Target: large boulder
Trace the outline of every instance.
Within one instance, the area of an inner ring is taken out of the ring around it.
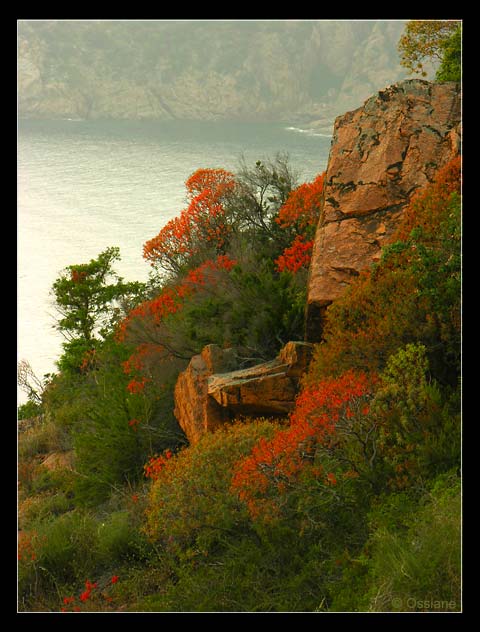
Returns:
[[[313,342],[321,340],[326,308],[342,294],[359,272],[379,260],[382,248],[398,226],[404,210],[416,191],[432,181],[437,170],[458,154],[460,147],[460,86],[456,83],[438,84],[416,79],[404,81],[389,87],[368,99],[363,106],[336,119],[324,187],[324,201],[313,249],[308,286],[306,325],[306,339]]]
[[[286,416],[293,409],[298,388],[299,379],[306,369],[312,353],[312,345],[304,342],[288,342],[274,360],[243,369],[238,368],[239,363],[234,349],[222,349],[216,345],[209,345],[202,350],[201,354],[194,356],[185,371],[180,374],[175,387],[175,416],[191,444],[195,444],[205,432],[213,430],[238,416],[247,415],[278,417]]]

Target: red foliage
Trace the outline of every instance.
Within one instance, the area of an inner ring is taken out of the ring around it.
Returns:
[[[87,272],[75,269],[71,269],[71,280],[75,283],[80,283],[84,282],[87,276]]]
[[[314,240],[304,241],[304,235],[297,235],[294,240],[291,246],[285,249],[282,255],[276,259],[275,264],[279,272],[288,271],[295,273],[302,268],[308,268],[310,263]]]
[[[459,156],[450,161],[436,173],[434,182],[416,193],[412,199],[404,214],[400,228],[391,239],[406,241],[410,234],[412,228],[420,226],[427,227],[434,235],[438,221],[439,211],[448,203],[451,193],[461,193],[461,157]]]
[[[294,226],[299,230],[303,230],[310,225],[316,227],[318,221],[323,191],[323,187],[325,172],[317,176],[313,182],[302,184],[290,193],[286,201],[280,210],[276,220],[279,225],[284,228]]]
[[[281,272],[286,270],[295,273],[302,268],[308,268],[314,243],[313,234],[318,223],[321,203],[323,193],[324,173],[317,176],[312,183],[304,183],[290,193],[285,203],[280,210],[276,221],[283,228],[293,228],[299,232],[292,243],[275,262],[278,271]]]
[[[213,245],[217,252],[221,252],[225,245],[227,237],[230,231],[226,217],[224,203],[235,187],[235,183],[233,174],[222,169],[199,169],[187,180],[186,185],[190,200],[189,206],[176,217],[167,223],[158,235],[145,243],[143,253],[144,258],[153,263],[170,270],[178,271],[184,263],[199,252],[207,242]]]
[[[158,455],[153,457],[145,464],[144,469],[144,473],[145,477],[154,480],[154,481],[158,479],[160,473],[166,464],[168,460],[172,458],[173,454],[170,450],[166,450],[163,455]]]
[[[369,411],[368,403],[375,379],[366,374],[348,371],[336,379],[327,379],[314,386],[305,388],[296,400],[296,407],[290,418],[290,428],[279,430],[271,440],[261,439],[253,449],[251,455],[239,462],[236,466],[232,480],[232,489],[247,505],[252,516],[257,517],[272,508],[271,498],[284,493],[286,489],[297,481],[301,475],[307,471],[318,480],[319,484],[327,486],[337,485],[337,474],[325,471],[324,467],[315,462],[315,454],[318,446],[329,446],[334,443],[337,423],[352,423],[353,416],[368,415]]]
[[[18,540],[18,552],[17,557],[19,561],[32,561],[36,560],[36,553],[35,548],[37,541],[38,537],[36,532],[27,532],[23,531],[19,533]]]
[[[181,283],[173,287],[167,287],[163,289],[160,295],[153,299],[142,303],[128,313],[127,317],[119,324],[117,331],[117,340],[122,342],[134,338],[131,334],[136,324],[140,323],[140,329],[149,331],[148,338],[154,336],[169,317],[181,310],[186,300],[195,293],[200,291],[207,286],[214,283],[218,272],[224,270],[228,272],[237,264],[234,260],[225,255],[219,255],[215,261],[208,260],[195,269],[189,271]],[[127,390],[132,394],[139,394],[143,392],[146,385],[151,379],[149,369],[158,364],[160,360],[172,359],[175,350],[169,346],[170,338],[168,331],[164,329],[163,334],[158,334],[158,342],[142,342],[136,345],[135,350],[129,358],[123,364],[124,373],[133,376],[127,386]]]
[[[79,599],[83,602],[87,601],[90,597],[93,589],[96,589],[98,586],[96,582],[92,583],[88,580],[86,580],[85,584],[86,590],[80,595]]]
[[[164,288],[160,294],[153,299],[145,301],[130,311],[126,318],[120,323],[117,332],[117,339],[122,342],[126,339],[129,327],[136,319],[147,320],[156,325],[160,324],[165,318],[176,313],[181,309],[186,298],[213,279],[215,272],[219,270],[230,271],[237,263],[225,255],[219,255],[215,261],[207,260],[198,267],[188,272],[182,283],[176,286]],[[136,350],[144,355],[152,345],[144,344]]]
[[[99,605],[101,605],[102,612],[105,608],[105,604],[110,604],[114,600],[107,592],[113,585],[117,583],[119,579],[119,575],[113,575],[110,580],[109,584],[106,585],[103,591],[99,591],[99,586],[97,582],[91,582],[87,579],[85,583],[85,590],[80,594],[78,598],[82,605],[75,604],[76,600],[75,596],[67,596],[63,598],[62,602],[65,606],[60,608],[60,612],[69,612],[96,611]],[[87,604],[90,599],[93,603]]]

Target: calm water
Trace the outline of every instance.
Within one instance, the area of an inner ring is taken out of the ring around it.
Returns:
[[[87,262],[109,246],[120,246],[121,260],[115,268],[127,280],[147,280],[149,267],[142,257],[142,243],[158,233],[162,226],[185,207],[185,181],[196,169],[221,167],[236,171],[242,154],[250,167],[256,160],[273,158],[276,152],[288,152],[291,167],[299,172],[300,182],[309,180],[325,169],[330,145],[330,137],[278,124],[180,122],[64,121],[22,121],[18,125],[18,359],[27,359],[38,376],[55,370],[55,361],[61,353],[61,337],[53,328],[55,317],[49,288],[66,265]],[[22,393],[18,399],[26,401]]]

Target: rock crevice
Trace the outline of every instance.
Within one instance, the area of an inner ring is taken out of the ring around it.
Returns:
[[[274,360],[243,369],[238,368],[234,349],[222,349],[216,345],[208,345],[197,355],[192,358],[186,370],[180,374],[175,387],[175,415],[190,443],[196,443],[205,432],[211,431],[239,416],[251,415],[275,417],[285,417],[294,407],[300,377],[307,368],[313,348],[311,344],[303,342],[288,342]]]

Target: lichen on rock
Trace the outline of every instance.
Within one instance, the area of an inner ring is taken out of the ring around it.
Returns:
[[[400,222],[403,213],[415,192],[433,180],[435,172],[460,151],[460,85],[455,83],[432,83],[414,78],[389,87],[368,99],[363,106],[336,119],[327,170],[324,182],[324,200],[316,235],[309,274],[306,323],[306,339],[312,342],[321,340],[325,310],[334,300],[340,296],[360,272],[379,260],[382,249]]]

